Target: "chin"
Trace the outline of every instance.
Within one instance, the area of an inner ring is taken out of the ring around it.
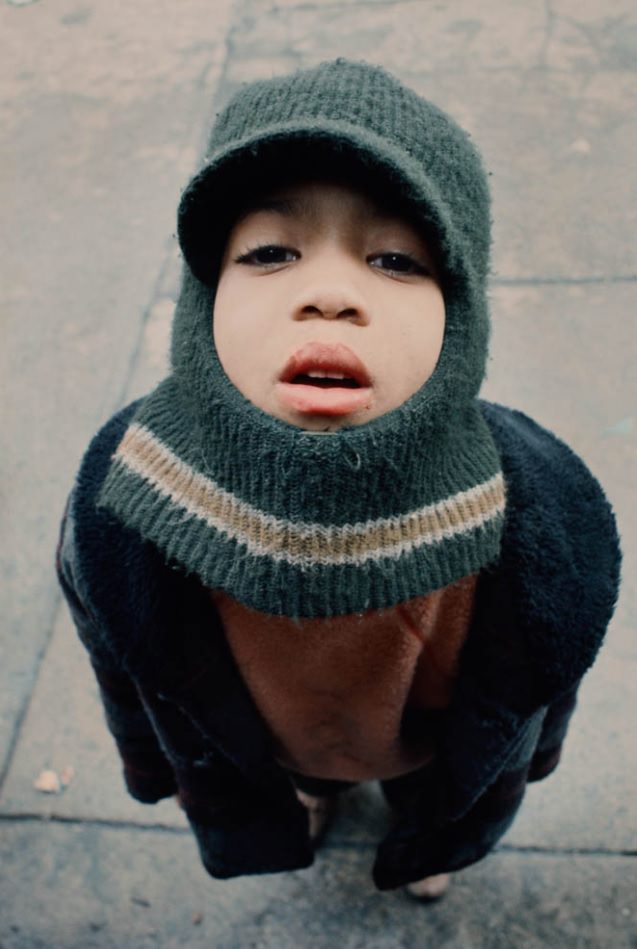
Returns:
[[[289,420],[292,424],[307,431],[316,432],[334,432],[345,428],[349,428],[362,425],[371,420],[371,416],[362,417],[359,413],[349,415],[332,416],[322,415],[314,415],[300,416]]]
[[[322,414],[318,412],[308,412],[298,411],[283,405],[276,399],[266,404],[257,406],[268,414],[290,425],[308,432],[333,432],[343,429],[362,425],[377,417],[379,413],[370,409],[340,414]]]

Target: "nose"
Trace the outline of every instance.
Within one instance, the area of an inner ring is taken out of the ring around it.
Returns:
[[[294,320],[299,321],[315,318],[319,318],[331,320],[344,319],[359,325],[367,325],[370,321],[370,310],[360,289],[350,280],[340,275],[330,274],[320,277],[314,276],[314,279],[303,287],[293,305],[292,314]]]

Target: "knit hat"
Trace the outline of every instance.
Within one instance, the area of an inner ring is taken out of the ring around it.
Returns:
[[[248,84],[237,93],[216,121],[202,168],[185,190],[178,211],[179,239],[186,263],[174,322],[171,375],[143,400],[114,456],[100,502],[162,550],[167,560],[258,611],[294,617],[324,617],[387,607],[444,586],[498,559],[506,495],[498,453],[476,398],[485,370],[488,333],[486,286],[490,241],[489,194],[480,159],[467,136],[449,117],[377,66],[339,59],[291,75]],[[250,187],[271,181],[276,169],[283,182],[297,168],[308,174],[326,167],[358,169],[357,181],[383,193],[435,239],[446,312],[444,341],[437,365],[429,380],[401,406],[365,424],[326,433],[309,432],[268,415],[245,398],[227,378],[215,349],[211,324],[218,264],[229,223]]]

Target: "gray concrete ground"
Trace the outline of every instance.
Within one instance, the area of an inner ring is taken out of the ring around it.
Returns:
[[[631,492],[635,482],[636,114],[637,16],[629,0],[436,1],[422,0],[181,0],[4,2],[0,5],[2,186],[2,484],[3,498],[0,675],[0,945],[7,948],[107,947],[444,947],[450,949],[637,946],[635,681],[637,677],[635,574],[637,534]],[[387,817],[374,787],[352,792],[314,867],[294,874],[220,882],[206,876],[182,816],[170,801],[148,808],[126,798],[87,664],[55,585],[52,558],[58,520],[77,463],[91,434],[119,405],[148,389],[165,371],[168,331],[179,276],[173,217],[181,186],[194,166],[210,117],[240,82],[339,54],[381,62],[460,119],[480,144],[493,177],[495,228],[492,358],[484,396],[525,410],[570,443],[602,482],[617,512],[625,555],[623,593],[600,660],[587,677],[563,764],[546,783],[532,787],[518,820],[495,855],[461,874],[446,901],[429,908],[372,889],[368,871]],[[37,791],[33,783],[45,768],[69,781],[57,794]]]

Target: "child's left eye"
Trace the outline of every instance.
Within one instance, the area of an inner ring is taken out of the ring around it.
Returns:
[[[408,254],[393,252],[385,252],[387,253],[378,254],[368,258],[368,262],[380,269],[402,274],[418,274],[425,275],[428,273],[427,269]]]

